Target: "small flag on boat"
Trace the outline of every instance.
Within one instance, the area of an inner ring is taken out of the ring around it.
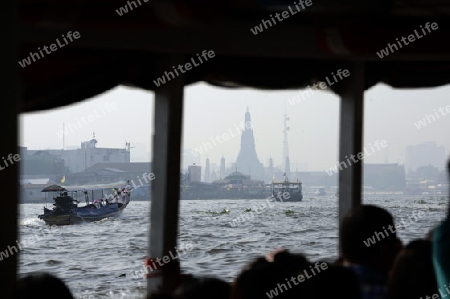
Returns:
[[[61,183],[64,183],[65,181],[65,175],[64,175],[61,180]]]

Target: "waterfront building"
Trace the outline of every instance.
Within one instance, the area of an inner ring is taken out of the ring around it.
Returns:
[[[94,137],[92,140],[82,142],[80,148],[72,149],[51,149],[44,151],[60,159],[64,160],[64,164],[70,173],[75,173],[80,172],[98,163],[130,163],[130,143],[126,143],[125,148],[100,148],[96,147],[97,141]],[[35,150],[28,150],[28,154],[32,155],[39,151]]]
[[[416,171],[419,167],[426,166],[433,166],[440,170],[444,170],[446,165],[445,161],[446,159],[445,150],[444,146],[437,146],[436,142],[425,142],[420,144],[407,146],[405,156],[405,161],[406,173],[410,174]]]

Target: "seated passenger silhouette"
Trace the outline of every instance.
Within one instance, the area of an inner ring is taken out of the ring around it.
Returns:
[[[342,255],[340,259],[343,265],[352,269],[357,274],[360,284],[362,299],[382,298],[387,298],[387,293],[388,273],[392,266],[394,260],[401,247],[401,243],[397,236],[392,215],[386,209],[372,205],[362,205],[351,210],[345,215],[339,230],[339,236]]]
[[[36,273],[29,274],[24,277],[18,279],[16,287],[15,295],[14,299],[42,298],[51,299],[74,299],[74,298],[70,290],[62,280],[55,276],[51,274],[44,272],[34,272]]]

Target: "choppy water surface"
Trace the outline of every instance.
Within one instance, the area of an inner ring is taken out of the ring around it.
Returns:
[[[311,260],[325,259],[330,260],[337,257],[337,200],[328,196],[324,197],[306,197],[302,203],[271,203],[270,208],[265,200],[197,200],[181,202],[179,244],[186,249],[180,256],[182,270],[197,275],[213,275],[230,281],[248,261],[257,256],[279,247],[283,247],[295,252],[304,253]],[[19,266],[20,275],[36,271],[48,271],[64,279],[77,298],[144,298],[145,288],[145,280],[132,274],[142,270],[143,261],[146,256],[150,206],[150,202],[131,202],[119,219],[107,219],[97,222],[49,229],[37,216],[43,211],[43,204],[22,204],[20,219],[20,239],[23,249],[20,253]],[[445,216],[447,201],[442,197],[386,195],[387,196],[366,196],[364,202],[378,205],[386,208],[393,214],[397,221],[404,220],[408,227],[398,232],[404,243],[416,238],[421,238]],[[410,220],[420,212],[423,217],[416,220]],[[241,218],[241,223],[233,222],[237,217]],[[228,209],[229,213],[220,214],[224,209]],[[256,214],[255,208],[260,208]]]

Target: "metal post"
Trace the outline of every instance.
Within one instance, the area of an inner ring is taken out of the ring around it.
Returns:
[[[152,169],[155,175],[155,180],[152,184],[151,209],[150,215],[149,258],[162,259],[171,252],[175,252],[177,241],[180,186],[180,162],[182,127],[184,76],[181,72],[178,76],[159,86],[155,92],[155,108]],[[147,283],[148,294],[156,291],[168,292],[173,290],[173,284],[180,271],[178,259],[171,259],[169,263],[164,263],[161,270],[152,271]],[[182,55],[165,55],[161,57],[159,75],[165,72],[174,71],[172,67],[185,63]]]
[[[339,163],[346,162],[347,166],[341,165],[342,167],[339,173],[339,226],[345,214],[351,209],[361,204],[362,177],[363,161],[353,162],[349,155],[356,155],[361,152],[363,152],[362,148],[363,142],[363,115],[364,111],[363,107],[364,89],[364,62],[352,62],[349,66],[350,76],[341,82],[342,86],[340,94],[341,98],[339,152]],[[353,163],[348,165],[348,159]]]

